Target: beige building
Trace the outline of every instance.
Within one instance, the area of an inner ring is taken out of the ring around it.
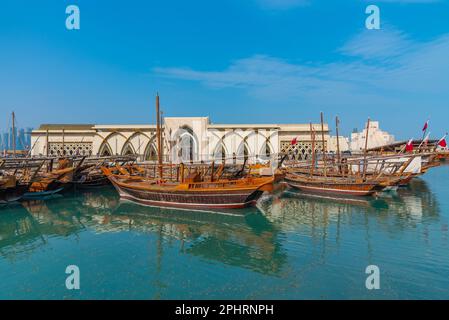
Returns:
[[[370,121],[370,124],[368,132],[368,141],[367,148],[373,148],[393,143],[395,142],[394,136],[385,131],[382,131],[379,126],[379,121]],[[363,150],[365,147],[366,136],[367,128],[366,130],[367,125],[366,123],[362,132],[355,132],[351,134],[351,140],[350,145],[351,151],[357,152]]]
[[[350,151],[350,143],[349,138],[343,136],[339,136],[338,138],[338,146],[337,144],[337,136],[330,136],[329,139],[329,151],[333,152],[337,152],[338,148],[339,148],[340,152]]]
[[[225,158],[240,162],[247,158],[252,161],[269,159],[271,155],[282,152],[289,152],[299,159],[305,159],[311,152],[310,124],[212,124],[208,117],[165,117],[163,123],[163,150],[164,160],[176,163],[182,161],[205,161]],[[100,156],[137,154],[140,161],[152,161],[156,159],[157,150],[155,125],[96,125],[90,124],[70,125],[44,124],[32,132],[32,156],[78,155],[91,155]],[[326,149],[329,143],[329,130],[326,123],[324,127]],[[313,124],[317,137],[321,137],[321,124]],[[316,145],[317,150],[322,149],[322,142],[317,140]],[[294,138],[298,140],[294,146],[291,142]]]

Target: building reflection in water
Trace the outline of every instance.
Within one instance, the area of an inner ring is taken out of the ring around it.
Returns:
[[[292,232],[309,236],[314,241],[324,243],[332,235],[338,244],[342,235],[341,225],[357,225],[358,230],[366,232],[366,245],[370,254],[371,241],[370,228],[375,224],[376,232],[380,231],[388,235],[395,235],[424,221],[439,219],[439,206],[437,201],[424,180],[416,179],[408,187],[374,199],[364,198],[353,199],[345,198],[329,198],[315,197],[291,191],[266,199],[260,203],[259,208],[246,209],[240,212],[235,211],[218,213],[195,212],[146,207],[131,203],[121,202],[113,189],[97,190],[71,194],[45,201],[27,201],[19,205],[1,209],[0,220],[0,256],[13,261],[16,255],[29,253],[46,244],[49,237],[78,237],[87,230],[97,233],[112,232],[122,232],[151,233],[157,235],[157,243],[153,244],[156,251],[159,271],[161,258],[164,253],[164,243],[178,241],[180,254],[192,255],[198,258],[247,269],[267,275],[281,276],[288,263],[285,233]],[[326,247],[322,247],[324,257]]]
[[[399,229],[404,228],[426,219],[438,219],[439,215],[439,206],[435,195],[431,193],[425,181],[418,179],[414,179],[407,188],[402,188],[394,192],[383,193],[376,197],[341,197],[312,195],[289,189],[281,195],[261,204],[261,210],[265,212],[270,221],[282,225],[282,229],[294,228],[298,224],[302,225],[315,226],[326,224],[332,221],[337,221],[342,214],[349,214],[354,213],[358,215],[362,213],[376,216],[381,224],[383,219],[387,220],[393,218],[398,222],[394,225]]]
[[[66,195],[46,201],[40,200],[22,202],[22,206],[16,206],[4,210],[0,216],[0,255],[14,260],[14,254],[32,250],[46,244],[46,239],[53,236],[62,237],[73,236],[78,237],[82,231],[91,230],[96,233],[113,232],[125,232],[152,233],[157,235],[156,251],[158,255],[163,255],[163,243],[178,241],[181,253],[195,256],[204,259],[241,267],[265,274],[275,275],[281,272],[282,267],[286,260],[286,255],[277,237],[278,231],[272,223],[255,208],[239,211],[214,213],[210,212],[193,212],[140,206],[129,202],[121,202],[113,189],[102,191],[92,191]],[[159,262],[162,257],[156,257]]]

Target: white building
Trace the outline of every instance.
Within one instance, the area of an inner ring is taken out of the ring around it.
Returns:
[[[227,158],[242,162],[244,158],[255,159],[267,159],[273,154],[281,152],[290,152],[298,159],[304,159],[311,151],[310,124],[214,124],[210,122],[208,117],[165,117],[163,123],[163,150],[164,160],[173,162],[188,161],[197,161]],[[157,155],[156,130],[156,125],[95,125],[91,124],[71,125],[44,124],[32,132],[32,155],[37,156],[77,155],[95,155],[102,156],[136,154],[141,161],[148,161],[155,160]],[[326,149],[329,142],[329,130],[326,123],[324,129]],[[321,124],[314,124],[313,127],[317,134],[321,138]],[[322,142],[316,141],[316,150],[322,149]],[[298,140],[294,146],[291,142],[294,138]]]
[[[389,134],[388,132],[382,131],[379,127],[379,121],[370,121],[368,133],[368,139],[367,148],[373,148],[389,144],[394,143],[395,139],[393,135]],[[355,152],[359,151],[364,150],[365,146],[367,128],[366,130],[367,123],[365,126],[362,132],[355,132],[351,134],[351,138],[350,147],[351,151]]]
[[[340,152],[350,151],[350,142],[348,137],[340,136],[338,137],[339,145],[338,145]],[[329,139],[329,151],[333,152],[337,152],[338,148],[337,147],[337,136],[330,136]]]

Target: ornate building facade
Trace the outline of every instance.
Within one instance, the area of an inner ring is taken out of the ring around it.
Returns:
[[[208,117],[165,117],[162,125],[163,139],[163,160],[175,163],[183,161],[205,161],[215,159],[232,159],[232,161],[241,162],[246,158],[251,159],[268,159],[274,154],[282,152],[290,152],[296,159],[305,159],[311,154],[312,146],[309,124],[212,124]],[[32,132],[32,156],[82,155],[104,156],[136,154],[140,161],[155,161],[157,156],[156,125],[96,125],[90,124],[70,125],[44,124]],[[321,150],[323,145],[321,139],[321,124],[314,124],[313,127],[316,132],[316,149]],[[324,127],[325,144],[327,149],[329,141],[329,130],[326,123]],[[292,145],[292,140],[296,138],[297,143]]]
[[[380,147],[381,146],[390,144],[395,142],[395,137],[387,132],[380,129],[379,122],[377,121],[370,121],[368,133],[368,140],[367,147],[370,148]],[[351,135],[350,149],[354,152],[361,151],[365,148],[366,137],[367,131],[367,124],[365,124],[364,129],[360,132],[353,132]]]

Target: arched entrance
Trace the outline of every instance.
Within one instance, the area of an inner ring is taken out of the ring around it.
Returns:
[[[172,141],[173,145],[171,153],[172,158],[174,162],[190,162],[199,160],[198,147],[198,140],[192,129],[188,126],[184,126],[179,128],[173,136]]]

